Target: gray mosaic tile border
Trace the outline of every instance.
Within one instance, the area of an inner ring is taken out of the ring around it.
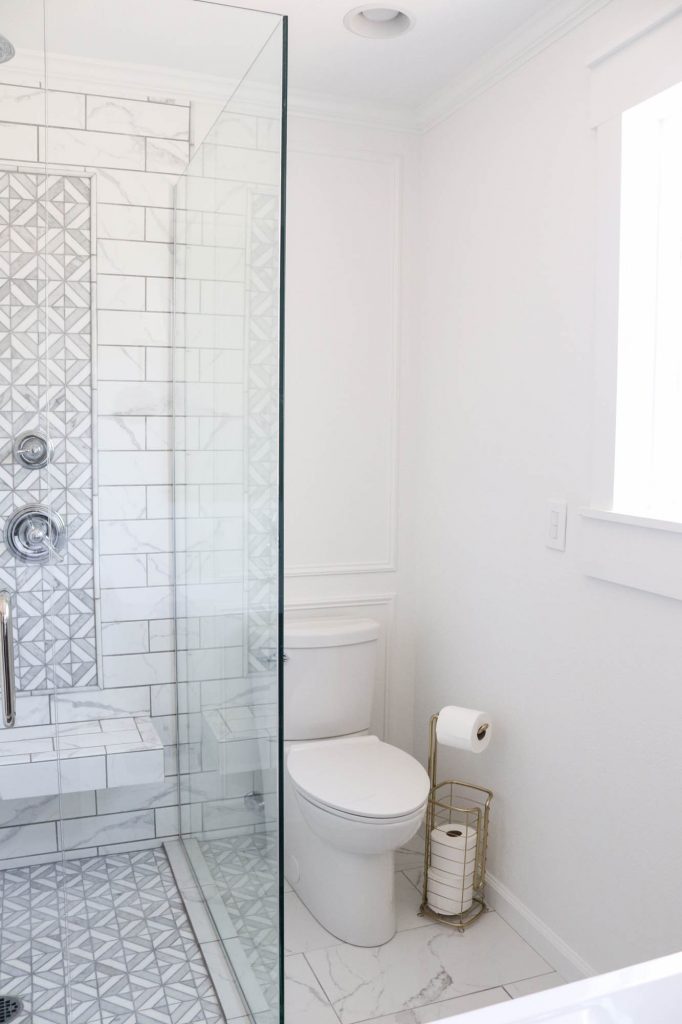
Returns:
[[[95,598],[96,593],[93,497],[93,364],[92,353],[93,239],[92,179],[86,176],[2,168],[0,172],[0,468],[0,513],[3,523],[13,510],[27,503],[45,503],[66,521],[68,540],[62,556],[52,564],[33,566],[23,565],[2,545],[0,552],[0,584],[15,595],[15,665],[17,690],[26,691],[98,686]],[[46,470],[27,470],[14,461],[13,441],[21,432],[33,428],[42,429],[55,447],[52,461]]]

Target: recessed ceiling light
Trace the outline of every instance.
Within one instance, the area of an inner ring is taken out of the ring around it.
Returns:
[[[377,4],[369,4],[349,11],[344,18],[344,26],[354,33],[368,38],[383,39],[393,38],[406,32],[413,27],[414,17],[401,9],[385,7]]]

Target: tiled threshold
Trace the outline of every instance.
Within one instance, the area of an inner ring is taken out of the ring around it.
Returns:
[[[77,722],[17,727],[0,731],[0,799],[12,800],[104,789],[164,781],[164,747],[156,730],[148,716],[97,719]]]
[[[260,988],[242,951],[236,930],[204,864],[203,878],[200,854],[195,840],[170,839],[164,842],[164,848],[190,922],[227,1022],[238,1021],[242,1024],[255,1019],[259,1021],[262,1013],[263,1024],[270,1024],[267,1005],[263,999]],[[190,846],[192,861],[188,855],[185,842]],[[206,902],[212,906],[210,913]]]

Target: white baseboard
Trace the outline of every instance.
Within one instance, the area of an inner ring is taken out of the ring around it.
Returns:
[[[486,902],[493,909],[557,971],[565,981],[570,982],[593,976],[597,973],[587,962],[511,892],[503,883],[487,872],[486,877]]]

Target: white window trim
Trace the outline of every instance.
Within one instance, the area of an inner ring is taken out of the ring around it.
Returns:
[[[682,3],[673,3],[667,14],[638,31],[605,54],[591,60],[592,84],[591,115],[597,146],[595,335],[591,489],[589,506],[579,509],[578,559],[582,569],[588,576],[682,601],[682,523],[612,510],[614,484],[618,334],[621,143],[621,114],[630,107],[677,83],[681,79],[679,57],[682,45]]]

